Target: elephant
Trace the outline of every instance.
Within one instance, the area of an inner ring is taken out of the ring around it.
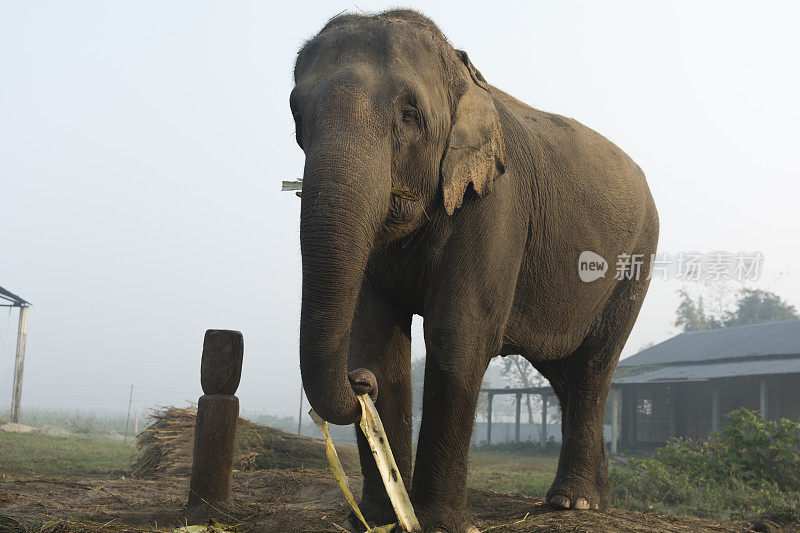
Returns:
[[[492,357],[521,353],[550,382],[562,411],[562,446],[555,478],[546,501],[558,508],[604,508],[609,500],[608,459],[601,425],[613,372],[649,285],[650,263],[642,260],[637,277],[605,267],[593,281],[580,279],[581,254],[589,251],[605,263],[623,257],[652,258],[658,242],[658,214],[643,172],[619,147],[574,119],[534,109],[488,83],[463,50],[454,49],[432,20],[413,10],[391,10],[376,14],[341,14],[333,18],[297,52],[290,102],[298,144],[305,156],[300,204],[300,244],[302,271],[299,354],[302,382],[310,405],[323,418],[334,424],[349,425],[360,419],[359,394],[370,394],[375,400],[400,472],[424,531],[457,533],[476,530],[466,502],[469,447],[482,380]],[[368,520],[382,525],[396,520],[365,437],[357,435],[364,484],[360,505]],[[422,415],[412,476],[411,316],[422,316],[426,354]],[[352,531],[360,526],[351,514],[345,525]]]

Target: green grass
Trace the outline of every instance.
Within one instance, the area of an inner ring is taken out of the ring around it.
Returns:
[[[76,410],[27,408],[22,410],[20,423],[36,427],[40,427],[44,425],[50,425],[64,428],[74,433],[87,435],[92,434],[100,434],[112,431],[120,433],[125,432],[126,414],[98,414]],[[6,409],[0,409],[0,423],[10,421],[10,411]],[[129,431],[133,431],[133,413],[129,425]]]
[[[761,518],[767,518],[781,524],[800,523],[800,492],[780,489],[773,483],[765,481],[758,486],[745,483],[735,477],[723,482],[713,483],[708,480],[661,468],[642,469],[637,467],[626,467],[619,466],[611,469],[611,503],[613,507],[678,516],[690,516],[725,521],[739,519],[755,520]]]
[[[125,474],[130,471],[132,459],[136,453],[133,443],[100,438],[76,437],[62,438],[33,434],[12,433],[0,432],[0,471],[16,474],[54,476],[63,477]]]
[[[472,450],[470,458],[470,469],[468,481],[470,487],[501,492],[509,492],[542,498],[553,481],[558,461],[558,456],[549,454],[539,454],[521,450],[507,451],[477,448]]]
[[[68,477],[100,475],[119,475],[128,473],[137,451],[131,442],[126,444],[116,440],[75,436],[63,438],[34,434],[10,433],[0,432],[0,471],[17,474]],[[502,492],[514,492],[542,498],[553,480],[557,464],[557,455],[543,455],[517,450],[476,449],[471,453],[469,483],[471,487]]]

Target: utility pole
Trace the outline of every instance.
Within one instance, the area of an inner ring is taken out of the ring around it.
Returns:
[[[129,402],[127,415],[126,419],[126,423],[124,437],[124,442],[127,442],[128,429],[129,425],[130,414],[132,401],[134,387],[133,383],[130,388]]]
[[[14,374],[11,414],[11,422],[15,423],[19,423],[20,419],[20,410],[22,386],[26,340],[28,327],[28,317],[30,308],[28,304],[23,304],[19,306],[19,319]]]

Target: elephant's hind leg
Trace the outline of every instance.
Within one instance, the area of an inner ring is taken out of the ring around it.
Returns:
[[[563,360],[537,364],[537,368],[550,382],[559,400],[562,414],[562,445],[556,477],[547,494],[547,501],[556,507],[582,509],[607,507],[609,502],[608,455],[603,435],[603,421],[609,388],[620,354],[638,313],[647,282],[629,281],[620,285],[611,305],[605,312],[602,320],[576,351]]]
[[[608,380],[603,374],[611,374],[605,369],[598,375],[590,376],[580,372],[573,372],[566,360],[559,363],[543,365],[540,370],[550,381],[559,399],[562,417],[562,446],[555,480],[547,493],[547,501],[557,507],[583,509],[606,507],[608,503],[608,460],[603,437],[603,418],[608,387]],[[582,356],[580,350],[570,357]]]

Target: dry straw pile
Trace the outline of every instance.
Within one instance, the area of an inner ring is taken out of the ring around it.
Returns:
[[[136,477],[149,477],[161,475],[176,476],[189,476],[191,471],[196,414],[195,410],[167,407],[154,411],[151,415],[151,424],[136,438],[140,453],[131,473]],[[243,471],[266,469],[309,468],[328,468],[323,441],[287,433],[280,430],[259,425],[240,417],[237,430],[237,450],[234,468]],[[346,468],[358,468],[357,454],[351,449],[344,449],[339,453]]]

